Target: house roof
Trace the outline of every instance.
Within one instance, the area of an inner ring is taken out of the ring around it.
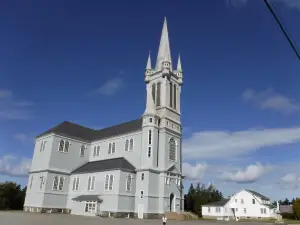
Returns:
[[[202,206],[222,206],[226,205],[229,200],[230,199],[222,199],[222,200],[215,202],[213,202]]]
[[[115,158],[102,160],[89,162],[83,165],[71,172],[73,174],[89,173],[106,171],[115,170],[129,171],[130,172],[135,173],[135,167],[123,157],[118,157],[120,158]]]
[[[263,200],[265,200],[269,201],[270,199],[267,197],[255,191],[246,189],[246,191],[247,191],[256,196]]]
[[[79,196],[78,196],[72,199],[74,201],[80,201],[78,202],[85,201],[96,201],[101,202],[104,200],[98,195],[81,195]]]
[[[88,141],[89,142],[99,140],[118,135],[135,131],[141,129],[142,125],[142,118],[136,120],[134,120],[117,125],[99,130],[96,130],[85,127],[71,122],[66,121],[48,130],[37,136],[38,137],[44,136],[44,135],[52,133],[58,134],[64,136],[73,138],[84,141]]]

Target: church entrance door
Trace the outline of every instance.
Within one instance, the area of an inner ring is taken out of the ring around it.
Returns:
[[[170,208],[170,212],[175,211],[174,206],[173,208],[174,202],[174,195],[172,192],[170,195],[170,204],[169,202]]]

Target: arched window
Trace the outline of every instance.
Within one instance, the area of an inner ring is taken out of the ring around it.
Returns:
[[[97,146],[97,156],[101,155],[100,154],[100,146]]]
[[[113,144],[109,143],[108,154],[111,154],[112,152],[112,145]]]
[[[87,190],[91,190],[91,187],[92,177],[88,177],[88,185]]]
[[[156,102],[155,95],[156,90],[156,86],[154,83],[152,86],[152,97],[154,102]]]
[[[127,139],[125,143],[125,151],[128,151],[129,147],[129,140]]]
[[[148,132],[148,142],[150,146],[152,143],[152,132],[150,129]]]
[[[83,144],[80,149],[80,157],[84,157],[85,147]]]
[[[174,83],[174,91],[173,89],[174,97],[174,109],[176,109],[176,102],[177,104],[176,100],[177,102],[176,93],[176,86]]]
[[[112,147],[112,153],[115,153],[115,149],[116,147],[115,142],[113,142]]]
[[[75,190],[76,186],[76,184],[77,178],[73,178],[73,183],[72,190]]]
[[[51,189],[56,190],[58,189],[58,187],[59,179],[57,175],[56,177],[55,175],[53,183],[53,188]]]
[[[152,154],[152,147],[150,145],[148,148],[148,157],[150,158]]]
[[[79,177],[77,177],[76,184],[76,185],[75,189],[78,190],[79,190]]]
[[[69,150],[70,143],[67,141],[66,140],[65,145],[64,152],[68,152]]]
[[[63,190],[64,182],[64,177],[60,177],[59,180],[59,188],[58,188],[61,192]]]
[[[131,191],[132,177],[130,174],[128,177],[127,175],[126,184],[126,191]]]
[[[131,138],[130,141],[129,150],[132,151],[133,149],[134,140]]]
[[[169,96],[170,100],[169,98],[170,102],[170,107],[173,107],[173,100],[172,95],[173,97],[172,92],[173,94],[172,89],[173,86],[171,82],[170,83],[169,87],[170,91],[169,89],[170,93]]]
[[[89,190],[94,190],[95,188],[95,176],[93,176],[92,179],[91,185],[91,189]]]
[[[113,188],[113,179],[114,181],[113,175],[110,175],[109,182],[109,190],[112,190]]]
[[[105,180],[105,188],[104,186],[105,190],[108,190],[109,186],[109,175],[106,175]]]
[[[64,140],[61,140],[59,143],[59,151],[62,152],[63,152],[64,148]]]
[[[97,156],[96,155],[97,147],[95,145],[93,153],[93,157]]]
[[[156,105],[159,106],[161,105],[161,98],[160,100],[161,94],[161,83],[157,83],[157,96]]]
[[[174,138],[171,138],[169,142],[169,160],[172,161],[176,161],[176,142]]]

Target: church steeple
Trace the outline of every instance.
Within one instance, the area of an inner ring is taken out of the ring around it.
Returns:
[[[165,16],[164,21],[160,42],[157,58],[155,69],[158,70],[162,68],[162,64],[166,58],[168,60],[172,66],[172,63],[170,47],[169,38],[167,24],[167,20]]]
[[[151,70],[151,59],[150,52],[149,50],[149,54],[147,62],[146,70]]]
[[[182,68],[180,55],[179,53],[178,59],[177,70],[178,72],[182,72]]]

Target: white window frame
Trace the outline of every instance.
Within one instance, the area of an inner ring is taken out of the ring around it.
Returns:
[[[112,144],[112,149],[111,153],[114,154],[115,154],[116,150],[116,143],[114,141]]]
[[[97,148],[96,152],[96,156],[100,156],[100,145],[98,145]]]
[[[96,213],[97,209],[97,202],[95,201],[86,201],[84,207],[85,207],[84,210],[85,213]],[[93,207],[90,207],[91,206]]]
[[[247,212],[247,209],[245,207],[244,209],[244,214],[248,213]]]
[[[133,151],[134,149],[134,140],[135,139],[131,138],[129,140],[129,151]],[[132,146],[131,144],[132,141]]]
[[[132,182],[133,178],[132,175],[128,175],[126,179],[126,191],[129,192],[132,190]],[[128,182],[130,179],[130,185],[128,190]]]
[[[148,133],[148,145],[152,145],[153,139],[152,141],[153,137],[152,139],[153,134],[152,136],[152,130],[149,130]]]
[[[52,190],[53,190],[57,191],[58,189],[59,181],[59,179],[60,181],[59,176],[54,176],[52,186]],[[55,186],[54,187],[56,179],[57,177],[57,180],[56,189]]]
[[[85,155],[85,150],[88,148],[84,145],[81,145],[80,148],[80,152],[79,156],[82,157],[86,156]],[[82,153],[83,153],[83,154],[82,155]]]
[[[74,191],[78,191],[79,189],[79,184],[80,180],[79,182],[79,177],[75,177],[73,178],[72,189]]]
[[[263,209],[264,214],[268,214],[267,213],[266,210],[267,212],[266,208],[263,208]]]
[[[211,211],[211,208],[209,206],[208,208],[208,213],[212,212]]]
[[[45,150],[45,146],[47,142],[48,141],[42,141],[41,144],[40,148],[40,152],[44,151]]]
[[[168,155],[169,161],[173,162],[177,162],[177,157],[178,145],[177,140],[173,137],[172,136],[169,140],[168,145]],[[172,159],[170,159],[170,151],[171,147],[170,143],[172,139],[173,139],[175,143],[175,147],[174,160]]]
[[[260,209],[262,215],[264,211],[263,208],[260,208]]]
[[[142,199],[144,198],[144,191],[142,189],[140,192],[140,197],[139,195],[140,199]]]
[[[255,204],[255,199],[252,199],[252,204]]]
[[[58,191],[63,191],[65,178],[61,176],[59,178]]]
[[[144,173],[141,173],[141,181],[144,181],[145,175]]]
[[[129,139],[126,139],[125,144],[125,152],[128,152],[129,150]]]
[[[221,212],[221,208],[220,207],[216,207],[215,210],[216,213],[220,213]]]
[[[148,146],[148,149],[147,154],[148,158],[151,158],[152,156],[152,146]],[[149,155],[149,153],[150,153],[150,154]]]
[[[93,151],[93,157],[96,157],[97,146],[94,146]]]
[[[109,178],[109,185],[108,190],[111,191],[113,190],[114,179],[114,175],[111,174]]]
[[[241,199],[241,204],[244,204],[244,199]]]
[[[110,175],[105,175],[104,180],[104,190],[107,191],[109,190],[109,179]]]
[[[70,141],[62,139],[58,142],[58,152],[64,153],[68,153],[70,149],[71,144]],[[62,140],[64,144],[63,145],[62,151],[60,151],[60,147]],[[66,145],[68,142],[68,147],[66,151]]]

